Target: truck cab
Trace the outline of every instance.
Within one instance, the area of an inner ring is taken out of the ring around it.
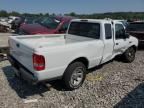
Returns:
[[[113,58],[117,55],[121,54],[130,46],[135,43],[134,39],[133,37],[128,35],[125,30],[125,27],[122,22],[115,20],[95,20],[91,19],[83,20],[77,19],[79,20],[74,20],[72,21],[69,29],[68,30],[67,34],[71,34],[84,37],[83,32],[84,34],[84,30],[87,34],[87,37],[95,39],[96,40],[91,43],[91,47],[95,47],[97,40],[101,41],[102,42],[104,46],[102,47],[103,51],[101,63],[107,62],[108,61]],[[74,27],[74,32],[77,31],[79,31],[76,33],[71,33],[71,32]],[[77,22],[77,26],[76,27],[76,22]],[[73,35],[72,39],[74,37]],[[88,31],[85,30],[87,29]],[[73,26],[74,24],[75,26]],[[134,43],[132,43],[133,41]]]

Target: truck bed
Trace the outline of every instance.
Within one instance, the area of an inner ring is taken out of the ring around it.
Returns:
[[[55,46],[59,46],[73,43],[91,40],[93,39],[85,38],[78,38],[78,36],[75,37],[70,35],[58,34],[53,34],[55,35],[51,34],[53,35],[43,35],[27,36],[20,36],[14,37],[15,39],[19,41],[19,39],[21,43],[33,49],[39,48],[50,47]]]
[[[74,36],[61,34],[51,34],[49,35],[37,35],[21,36],[11,36],[10,39],[9,43],[10,45],[10,55],[12,56],[18,61],[26,67],[31,71],[33,71],[32,58],[33,53],[38,52],[44,53],[45,52],[50,51],[50,48],[52,51],[56,51],[65,47],[70,48],[66,46],[72,45],[71,47],[74,45],[80,44],[82,42],[92,40],[94,39],[86,38],[82,38],[78,36]],[[73,44],[76,43],[78,44]]]
[[[52,46],[63,45],[65,43],[64,36],[65,35],[59,35],[57,36],[31,36],[27,37],[29,36],[25,37],[17,37],[18,41],[19,40],[24,44],[35,49],[36,48],[40,48]]]

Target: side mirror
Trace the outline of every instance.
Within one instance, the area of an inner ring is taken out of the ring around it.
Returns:
[[[130,34],[129,33],[125,33],[125,39],[130,37]]]

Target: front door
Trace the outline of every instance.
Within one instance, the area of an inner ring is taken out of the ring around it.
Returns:
[[[115,30],[114,35],[115,33],[115,39],[114,44],[115,42],[114,49],[114,53],[117,54],[121,54],[125,51],[127,47],[126,47],[128,44],[128,39],[125,38],[125,30],[122,24],[120,23],[116,23],[115,26]]]

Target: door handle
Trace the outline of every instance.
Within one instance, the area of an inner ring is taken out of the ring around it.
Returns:
[[[119,43],[116,43],[116,45],[119,45]]]

